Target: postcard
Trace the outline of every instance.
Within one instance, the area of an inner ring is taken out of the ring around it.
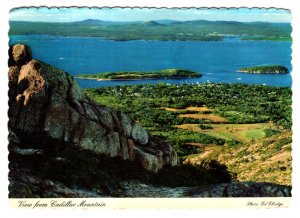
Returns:
[[[293,78],[292,53],[292,14],[290,8],[226,7],[122,7],[117,5],[113,7],[47,7],[37,6],[12,8],[9,13],[8,108],[8,146],[9,175],[8,197],[11,208],[34,209],[171,208],[288,208],[292,199],[293,108],[292,91]]]

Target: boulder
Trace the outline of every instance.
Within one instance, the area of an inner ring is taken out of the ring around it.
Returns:
[[[135,147],[134,150],[135,155],[135,159],[140,163],[143,168],[153,172],[157,172],[162,166],[163,162],[159,160],[162,157],[157,155],[153,154],[146,152],[147,151],[140,149],[142,148]]]
[[[26,45],[20,44],[16,44],[16,45],[12,47],[9,53],[10,58],[9,63],[11,63],[13,65],[22,65],[28,62],[32,59],[32,53],[30,48]]]
[[[136,123],[133,127],[132,130],[132,135],[133,139],[140,143],[144,145],[148,143],[149,138],[147,133],[140,125]]]
[[[125,114],[94,102],[84,95],[75,79],[67,73],[38,60],[32,59],[30,47],[18,44],[10,48],[9,89],[9,128],[13,134],[10,138],[12,145],[18,139],[21,145],[49,149],[59,149],[60,146],[69,145],[76,148],[85,149],[100,154],[104,154],[110,157],[120,157],[124,159],[129,159],[136,162],[148,170],[155,172],[165,165],[177,165],[177,155],[173,148],[169,145],[168,149],[163,149],[159,142],[153,143],[146,130],[141,126],[133,121]],[[138,149],[137,146],[148,147],[151,143],[152,149],[150,153],[145,150]]]

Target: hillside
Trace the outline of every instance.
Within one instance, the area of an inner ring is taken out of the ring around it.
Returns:
[[[290,24],[286,23],[273,23],[255,22],[249,23],[225,21],[208,21],[204,20],[186,21],[172,21],[168,20],[139,22],[115,22],[89,19],[82,21],[66,23],[25,22],[19,21],[10,21],[10,26],[9,35],[47,34],[52,35],[88,37],[101,37],[107,39],[123,41],[128,40],[165,40],[170,41],[174,40],[181,41],[219,41],[228,36],[238,36],[246,40],[270,40],[291,41],[291,33],[292,29]]]
[[[195,164],[200,161],[214,159],[218,160],[221,163],[225,164],[231,172],[237,174],[237,181],[246,181],[267,182],[285,185],[291,185],[292,165],[291,148],[292,138],[292,133],[289,131],[283,133],[277,134],[260,140],[254,143],[249,143],[233,146],[208,146],[204,148],[204,152],[198,155],[197,154],[189,156],[185,161]]]

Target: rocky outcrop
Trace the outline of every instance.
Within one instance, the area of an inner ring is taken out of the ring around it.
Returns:
[[[155,186],[138,183],[130,183],[126,182],[128,183],[123,183],[124,191],[125,195],[129,197],[291,197],[291,187],[269,183],[243,182],[224,183],[212,185],[205,187],[178,187],[174,188],[166,187],[155,187]]]
[[[25,173],[21,170],[13,172],[18,175],[19,180],[11,182],[9,188],[11,197],[24,198],[29,197],[34,198],[47,197],[51,198],[56,197],[64,197],[68,198],[77,197],[77,198],[81,197],[85,198],[90,197],[135,197],[164,198],[184,198],[189,197],[196,198],[203,197],[207,198],[214,197],[218,198],[223,197],[291,197],[291,187],[267,183],[244,182],[226,183],[217,184],[204,187],[177,187],[173,188],[169,187],[159,187],[148,184],[130,181],[121,183],[120,187],[109,187],[109,193],[106,192],[98,188],[89,189],[89,190],[76,187],[69,187],[60,182],[44,179]]]
[[[12,139],[17,137],[21,145],[27,147],[46,149],[59,149],[59,146],[70,145],[78,148],[85,149],[112,157],[118,156],[125,160],[129,159],[138,163],[149,171],[156,172],[165,165],[177,165],[177,157],[176,153],[172,147],[164,142],[155,140],[139,124],[134,122],[124,113],[110,109],[91,100],[84,95],[78,85],[75,79],[67,73],[60,70],[38,60],[32,59],[31,50],[25,45],[17,44],[10,49],[9,72],[9,128],[12,136],[15,135]]]

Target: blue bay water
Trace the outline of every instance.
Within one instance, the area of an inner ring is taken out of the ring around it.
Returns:
[[[127,41],[118,41],[106,40],[99,38],[91,38],[52,36],[45,35],[28,35],[24,36],[10,36],[10,45],[21,43],[29,45],[33,51],[33,57],[63,70],[74,76],[83,73],[114,72],[121,71],[151,71],[172,68],[186,69],[202,73],[204,77],[192,79],[168,80],[170,79],[156,80],[116,81],[106,81],[86,80],[78,79],[79,85],[84,88],[91,87],[110,86],[128,84],[152,84],[163,82],[174,84],[187,83],[198,83],[211,82],[234,83],[261,84],[273,86],[291,86],[292,82],[291,74],[277,75],[261,75],[240,73],[236,71],[240,68],[259,65],[285,65],[291,72],[291,42],[261,41],[245,41],[232,39],[216,42],[172,41],[147,41],[143,40]]]

